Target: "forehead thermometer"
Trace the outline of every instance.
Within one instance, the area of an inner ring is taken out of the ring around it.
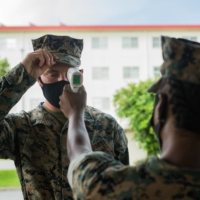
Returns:
[[[70,83],[70,86],[73,92],[77,93],[80,86],[81,87],[83,84],[83,74],[78,70],[74,68],[69,68],[67,74],[68,79]]]

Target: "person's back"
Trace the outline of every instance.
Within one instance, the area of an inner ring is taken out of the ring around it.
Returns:
[[[158,158],[154,156],[149,158],[143,163],[137,166],[125,166],[119,162],[115,161],[112,157],[102,152],[95,152],[89,151],[81,154],[72,160],[68,174],[70,184],[73,189],[75,199],[118,199],[122,200],[137,199],[141,200],[146,199],[200,199],[200,103],[200,44],[185,40],[166,37],[162,37],[162,44],[164,64],[160,67],[162,76],[159,81],[147,90],[150,92],[156,93],[156,97],[152,116],[150,123],[154,130],[158,140],[161,150],[161,157]]]
[[[181,168],[166,162],[154,156],[151,157],[143,163],[137,166],[125,166],[119,162],[114,161],[112,157],[101,152],[93,154],[85,156],[85,161],[81,162],[81,166],[75,169],[74,181],[73,185],[74,197],[76,199],[87,199],[108,200],[113,199],[126,200],[133,199],[144,200],[148,199],[155,200],[166,199],[164,200],[173,199],[200,199],[200,170],[196,170],[187,168]]]

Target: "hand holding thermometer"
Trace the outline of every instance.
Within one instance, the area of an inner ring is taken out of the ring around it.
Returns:
[[[78,92],[79,86],[80,88],[83,84],[83,74],[78,70],[74,68],[69,68],[67,74],[68,79],[70,83],[70,86],[73,92],[76,93]]]

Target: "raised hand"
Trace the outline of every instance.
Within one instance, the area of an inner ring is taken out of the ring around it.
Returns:
[[[85,86],[81,86],[78,91],[78,93],[75,93],[71,91],[70,85],[65,85],[63,89],[63,92],[61,96],[60,97],[60,108],[63,113],[64,113],[65,117],[69,119],[72,115],[76,115],[83,114],[86,106],[87,96],[87,94],[84,87]]]
[[[44,50],[38,50],[33,52],[32,52],[28,54],[27,55],[22,62],[23,65],[26,70],[32,77],[36,79],[41,75],[50,67],[56,63],[55,60],[59,58],[55,55],[48,52]]]

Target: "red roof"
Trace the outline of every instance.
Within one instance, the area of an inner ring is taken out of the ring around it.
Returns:
[[[131,31],[137,31],[135,30],[142,31],[147,30],[151,31],[158,30],[200,30],[200,25],[95,25],[87,26],[89,25],[81,26],[69,26],[65,25],[53,26],[37,26],[33,25],[27,26],[8,26],[0,25],[0,31],[48,31],[66,31],[93,31],[97,30],[108,31],[122,31],[126,30]]]

